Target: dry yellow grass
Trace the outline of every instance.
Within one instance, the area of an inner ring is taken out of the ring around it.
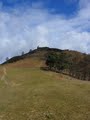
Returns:
[[[10,64],[0,67],[0,76],[3,77],[5,71],[6,73],[3,80],[0,79],[0,120],[90,120],[90,82],[86,81],[81,81],[62,74],[60,74],[48,71],[44,71],[40,70],[40,66],[44,65],[44,62],[38,59],[32,58],[26,58],[26,59]],[[3,67],[7,70],[4,71]]]
[[[40,58],[25,58],[27,59],[23,59],[14,63],[11,63],[4,66],[11,67],[15,68],[14,67],[16,68],[18,67],[22,67],[25,68],[23,67],[27,68],[30,67],[28,68],[39,67],[45,66],[45,61],[43,60],[38,59]]]

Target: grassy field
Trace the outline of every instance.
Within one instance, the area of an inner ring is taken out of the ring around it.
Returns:
[[[3,68],[0,68],[0,120],[90,120],[90,82],[87,81],[87,82],[74,79],[73,78],[56,73],[53,72],[43,71],[38,68],[31,68],[27,67],[21,68],[22,67],[16,68],[18,67],[12,68],[6,67],[4,71]]]

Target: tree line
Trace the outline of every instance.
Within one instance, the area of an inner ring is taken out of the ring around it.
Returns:
[[[68,54],[64,52],[58,53],[52,52],[48,54],[46,60],[46,65],[47,65],[49,70],[53,70],[53,71],[65,73],[73,77],[83,80],[89,80],[90,82],[90,55],[83,54],[85,55],[81,56],[77,56],[76,54],[76,56],[72,54]]]

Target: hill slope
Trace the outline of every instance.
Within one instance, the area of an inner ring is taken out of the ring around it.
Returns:
[[[21,67],[15,68],[17,67],[13,68],[12,67],[6,66],[5,68],[6,74],[2,71],[0,74],[1,79],[0,80],[0,119],[3,120],[81,120],[90,120],[90,82],[82,81],[77,80],[67,76],[53,72],[43,71],[38,68],[30,68],[26,67],[19,68]],[[4,68],[0,68],[1,71]],[[3,76],[4,73],[4,78]]]
[[[58,53],[62,52],[62,50],[45,48],[40,48],[38,49],[19,57],[18,61],[14,62],[17,57],[12,58],[7,62],[11,64],[8,64],[4,63],[4,65],[0,67],[0,120],[81,120],[90,120],[90,82],[78,80],[76,79],[60,73],[56,73],[51,71],[44,71],[40,69],[40,67],[45,66],[45,60],[47,53],[48,53],[54,50]],[[65,52],[74,53],[79,56],[83,56],[81,53],[73,51],[67,51],[67,50],[63,52]]]

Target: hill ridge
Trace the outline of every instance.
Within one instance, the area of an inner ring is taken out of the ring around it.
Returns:
[[[78,54],[85,55],[85,53],[82,53],[78,51],[72,50],[67,49],[63,50],[56,48],[42,47],[38,47],[37,49],[31,50],[29,52],[22,55],[20,55],[12,57],[6,61],[1,64],[2,65],[9,63],[13,63],[26,58],[29,57],[35,53],[40,52],[38,51],[43,52],[43,51],[50,52],[72,52]]]

